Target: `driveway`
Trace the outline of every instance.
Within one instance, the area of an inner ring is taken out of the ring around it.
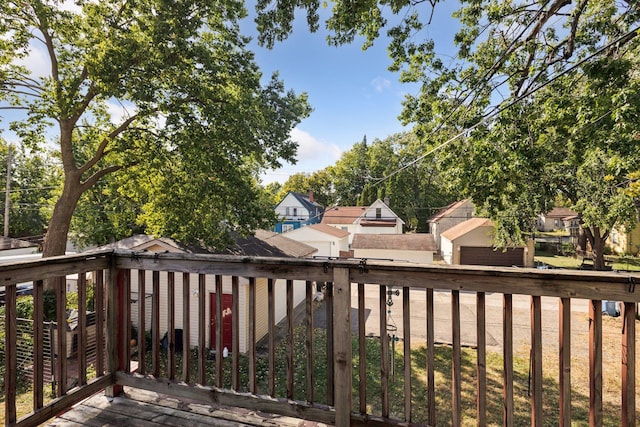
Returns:
[[[486,310],[486,341],[488,350],[501,351],[503,334],[503,294],[486,294],[485,300]],[[513,326],[514,350],[529,347],[531,342],[530,313],[531,296],[513,295]],[[434,334],[436,343],[451,344],[451,291],[436,291],[434,293]],[[473,347],[477,345],[476,328],[476,294],[471,292],[460,292],[461,338],[462,345]],[[411,339],[413,345],[426,341],[426,290],[410,290]],[[550,297],[542,297],[542,340],[545,347],[558,348],[559,299]],[[370,336],[380,336],[379,286],[375,285],[365,285],[366,334]],[[588,300],[572,300],[571,310],[572,314],[572,342],[588,342]],[[403,338],[402,314],[403,310],[402,295],[391,295],[392,305],[387,305],[388,315],[388,333]],[[352,287],[352,325],[357,329],[357,308],[358,304],[357,285]]]

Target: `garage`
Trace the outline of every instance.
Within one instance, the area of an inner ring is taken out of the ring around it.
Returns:
[[[509,248],[505,251],[502,249],[495,250],[491,247],[460,246],[460,264],[465,265],[509,266],[523,266],[524,262],[524,248]]]

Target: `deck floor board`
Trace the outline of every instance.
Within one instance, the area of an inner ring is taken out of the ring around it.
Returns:
[[[230,408],[185,401],[142,390],[133,389],[126,387],[124,395],[114,398],[108,398],[102,393],[97,394],[75,406],[70,410],[50,421],[47,425],[53,427],[121,427],[138,426],[143,427],[158,426],[181,427],[186,425],[200,427],[210,426],[223,427],[265,426],[304,427],[319,427],[327,425],[284,416],[260,413],[239,408]]]

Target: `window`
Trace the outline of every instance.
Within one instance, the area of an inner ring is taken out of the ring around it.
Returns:
[[[296,217],[297,215],[297,208],[294,207],[293,210],[293,216]]]
[[[376,219],[380,219],[381,217],[381,208],[376,208]]]
[[[287,216],[287,218],[290,214],[290,207],[286,207],[285,210],[286,208],[285,216]]]
[[[283,224],[282,227],[282,232],[284,233],[290,231],[292,231],[294,228],[292,224]]]

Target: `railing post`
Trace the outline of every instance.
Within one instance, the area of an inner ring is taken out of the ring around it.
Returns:
[[[124,353],[124,330],[125,297],[124,293],[125,283],[125,270],[116,270],[113,266],[108,269],[106,274],[107,292],[107,368],[108,373],[112,378],[112,385],[106,388],[105,393],[107,397],[114,397],[122,393],[123,387],[115,384],[115,373],[124,369],[125,354]]]
[[[625,302],[623,305],[623,321],[622,344],[622,420],[621,425],[624,427],[636,427],[635,379],[636,351],[636,329],[635,325],[636,317],[636,304],[631,302]]]
[[[352,402],[352,348],[351,325],[351,296],[349,270],[344,268],[335,268],[334,273],[334,307],[333,311],[334,339],[334,369],[335,405],[336,417],[335,426],[341,427],[350,425]]]

